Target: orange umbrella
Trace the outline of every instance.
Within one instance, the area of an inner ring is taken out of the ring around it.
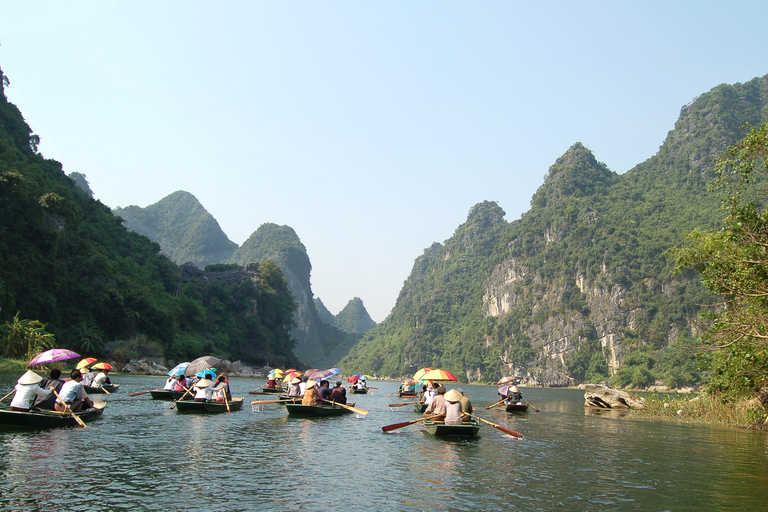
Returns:
[[[113,370],[114,368],[113,366],[108,363],[104,362],[100,362],[92,366],[92,369],[103,370]]]
[[[424,374],[425,374],[430,371],[432,371],[432,368],[424,367],[426,368],[422,368],[415,373],[412,378],[413,380],[418,381],[423,379]]]
[[[84,367],[88,366],[97,361],[97,358],[89,357],[83,359],[76,365],[76,369],[80,370]]]
[[[300,377],[304,374],[303,373],[298,371],[292,371],[288,373],[284,377],[283,381],[284,383],[289,381],[293,379],[294,378]]]
[[[441,369],[435,369],[425,373],[421,378],[422,380],[445,381],[457,381],[458,379],[451,373],[445,370]]]

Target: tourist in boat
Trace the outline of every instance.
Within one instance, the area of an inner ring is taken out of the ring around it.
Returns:
[[[61,389],[64,383],[64,381],[60,379],[61,374],[61,370],[57,368],[53,368],[49,374],[49,378],[43,379],[39,385],[42,389],[46,389],[50,390],[52,388],[58,393]],[[53,410],[56,397],[54,393],[50,393],[45,398],[36,396],[33,402],[32,407],[33,410]]]
[[[205,402],[210,401],[214,392],[213,381],[207,378],[203,378],[194,384],[195,390],[195,395],[194,400],[197,402]]]
[[[462,388],[457,388],[456,391],[461,394],[462,413],[473,414],[474,410],[470,400],[465,396]]]
[[[317,400],[321,398],[320,397],[316,388],[316,381],[309,379],[305,384],[305,390],[304,395],[302,401],[302,405],[315,405]]]
[[[22,412],[30,412],[30,403],[33,397],[46,397],[51,394],[51,390],[41,388],[39,384],[43,381],[43,378],[30,370],[27,370],[17,381],[15,388],[15,394],[10,405],[10,410]]]
[[[422,399],[422,403],[427,404],[425,405],[430,405],[437,393],[436,387],[431,381],[426,387],[423,394]]]
[[[226,374],[222,373],[217,378],[217,379],[213,385],[215,400],[219,402],[225,401],[225,396],[227,400],[231,400],[232,396],[229,386],[228,379]]]
[[[87,394],[82,384],[82,375],[80,370],[74,369],[70,374],[70,380],[64,383],[58,397],[55,402],[55,410],[61,412],[69,410],[76,412],[83,410],[85,404],[86,409],[94,408],[93,403]]]
[[[287,393],[289,397],[297,398],[302,396],[300,383],[303,383],[299,377],[294,377],[289,381],[288,385],[288,389]]]
[[[445,406],[445,416],[444,420],[446,425],[458,425],[462,423],[463,416],[461,399],[463,395],[457,389],[453,389],[444,394]]]
[[[320,380],[319,387],[317,391],[319,396],[319,402],[330,402],[332,393],[329,386],[329,381],[325,380]]]
[[[335,387],[331,389],[331,400],[337,403],[346,404],[347,399],[346,398],[346,390],[342,384],[342,381],[338,380],[337,379]]]
[[[507,400],[512,403],[521,403],[523,399],[522,394],[517,386],[511,386],[509,390],[509,395],[507,396]]]
[[[109,371],[108,369],[104,369],[99,371],[99,372],[93,379],[92,383],[89,385],[90,387],[101,388],[106,384],[111,384],[111,381],[108,376]]]
[[[439,421],[445,419],[446,410],[445,406],[446,402],[444,396],[446,392],[446,388],[441,384],[437,389],[437,394],[432,399],[427,408],[423,414],[423,417],[438,416],[432,419],[434,421]]]
[[[83,377],[82,384],[86,386],[91,386],[93,381],[96,375],[92,372],[86,367],[85,367],[81,369],[80,369],[82,377]]]
[[[173,390],[178,392],[183,391],[187,391],[190,385],[187,379],[184,375],[179,375],[176,380],[173,386]]]
[[[277,387],[276,384],[276,379],[273,377],[272,377],[268,379],[266,387],[269,389],[274,389]]]
[[[169,376],[164,386],[163,390],[173,391],[175,383],[177,382],[177,377],[175,376]]]

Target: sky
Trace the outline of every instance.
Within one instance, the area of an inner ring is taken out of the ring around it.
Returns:
[[[238,246],[265,222],[291,226],[309,251],[312,290],[335,315],[354,297],[360,297],[374,320],[380,323],[390,312],[416,258],[433,243],[448,240],[477,202],[498,201],[510,223],[525,213],[552,164],[576,142],[581,142],[614,172],[621,174],[654,155],[679,116],[680,108],[719,84],[743,82],[768,74],[768,1],[634,1],[336,2],[235,0],[226,1],[0,1],[0,67],[11,82],[5,93],[41,140],[39,152],[62,163],[65,173],[84,173],[96,198],[110,207],[148,206],[181,189],[193,194]]]

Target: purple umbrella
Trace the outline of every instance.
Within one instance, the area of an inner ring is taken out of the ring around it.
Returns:
[[[310,379],[317,381],[324,379],[326,379],[339,373],[341,373],[341,370],[337,368],[325,369],[327,370],[318,371],[310,375],[309,378]]]
[[[68,349],[54,348],[43,352],[34,357],[30,362],[29,365],[44,364],[55,362],[63,361],[80,357],[80,355]]]

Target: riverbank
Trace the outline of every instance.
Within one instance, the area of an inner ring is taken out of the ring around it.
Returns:
[[[768,418],[766,408],[758,398],[748,399],[734,399],[718,395],[702,393],[692,397],[654,393],[645,394],[645,408],[633,410],[633,414],[641,418],[658,419],[667,419],[683,422],[716,423],[754,430],[768,430]]]

